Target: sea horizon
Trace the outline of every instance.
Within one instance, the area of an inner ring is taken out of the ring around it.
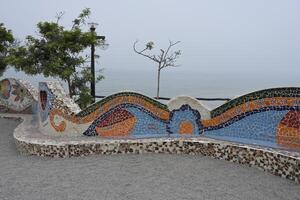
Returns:
[[[289,77],[273,74],[269,76],[265,74],[250,72],[241,73],[223,72],[215,73],[217,72],[185,71],[182,69],[170,69],[162,71],[161,75],[160,96],[163,97],[173,98],[177,96],[190,96],[196,98],[228,98],[232,99],[238,96],[262,89],[281,87],[300,87],[300,82],[297,78],[296,74],[290,74]],[[96,84],[96,95],[101,96],[106,96],[123,91],[133,91],[152,97],[156,96],[157,81],[155,68],[151,69],[127,69],[106,68],[101,72],[105,77],[104,79]],[[12,67],[4,73],[2,78],[14,77],[20,79],[26,80],[36,87],[38,86],[38,82],[50,80],[60,81],[67,91],[66,83],[65,83],[57,78],[45,77],[41,75],[33,76],[29,76],[21,72],[16,72]],[[211,109],[224,103],[224,101],[215,101],[211,102],[207,101],[200,101]],[[163,101],[161,102],[165,103],[168,101]]]

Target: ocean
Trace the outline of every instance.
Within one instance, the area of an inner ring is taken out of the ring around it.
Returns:
[[[300,80],[297,74],[289,73],[291,74],[286,75],[267,73],[253,72],[249,73],[215,72],[187,71],[180,70],[166,69],[161,74],[160,96],[173,98],[180,95],[186,95],[194,97],[209,98],[232,98],[251,92],[262,89],[277,87],[287,87],[291,86],[296,87],[300,87]],[[135,91],[146,95],[152,97],[156,96],[156,77],[157,73],[154,68],[145,70],[143,69],[113,69],[107,68],[102,72],[105,77],[106,78],[96,84],[96,94],[102,96],[107,96],[122,91]],[[17,72],[13,69],[9,69],[4,73],[3,77],[14,77],[30,81],[35,86],[37,86],[39,81],[48,80],[58,80],[54,78],[46,78],[40,75],[36,76],[28,76],[21,72]],[[213,108],[224,103],[223,101],[216,101],[212,102],[206,101],[202,101],[202,103],[210,108]],[[64,82],[63,86],[67,86]],[[168,102],[162,100],[163,103]]]

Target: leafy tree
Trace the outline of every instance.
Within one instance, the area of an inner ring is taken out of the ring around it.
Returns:
[[[134,52],[147,58],[157,63],[157,93],[156,98],[159,98],[160,80],[160,74],[162,69],[169,67],[177,67],[176,62],[179,57],[181,54],[181,50],[179,50],[172,52],[171,49],[173,47],[179,43],[181,42],[179,41],[175,42],[169,41],[169,46],[165,49],[160,49],[160,53],[155,54],[151,54],[150,52],[154,47],[154,42],[151,41],[147,43],[143,49],[139,50],[136,49],[136,44],[139,42],[137,41],[133,44],[133,48]]]
[[[93,44],[96,47],[103,45],[104,41],[97,38],[96,33],[89,31],[83,31],[83,26],[86,25],[86,21],[91,13],[89,8],[82,10],[78,17],[74,20],[71,28],[67,29],[59,23],[64,13],[62,12],[56,16],[57,22],[39,22],[37,25],[39,35],[36,37],[30,35],[26,37],[26,41],[25,45],[14,48],[11,50],[10,63],[17,69],[31,75],[42,74],[46,77],[57,77],[66,82],[68,87],[71,98],[75,95],[78,97],[77,101],[81,107],[85,107],[91,103],[92,99],[88,85],[92,78],[88,64],[90,57],[83,52]],[[96,80],[101,80],[104,76],[99,76]]]
[[[0,22],[0,75],[1,77],[6,68],[8,64],[7,58],[10,47],[13,45],[14,41],[15,41],[12,33],[11,30],[7,30],[2,22],[1,24]]]

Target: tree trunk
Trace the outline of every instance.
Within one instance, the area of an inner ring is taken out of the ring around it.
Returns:
[[[157,96],[156,94],[157,98],[159,98],[159,94],[160,84],[160,71],[161,71],[159,66],[158,70],[157,81]]]

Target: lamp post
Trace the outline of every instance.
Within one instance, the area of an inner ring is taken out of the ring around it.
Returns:
[[[92,76],[90,88],[91,92],[92,99],[92,103],[96,102],[95,101],[95,95],[96,97],[95,90],[95,85],[96,81],[95,76],[95,46],[93,43],[91,46],[91,76]],[[90,31],[95,34],[96,26],[99,24],[95,23],[89,23],[90,27]],[[99,40],[105,40],[105,36],[97,36],[96,34],[96,39]]]

